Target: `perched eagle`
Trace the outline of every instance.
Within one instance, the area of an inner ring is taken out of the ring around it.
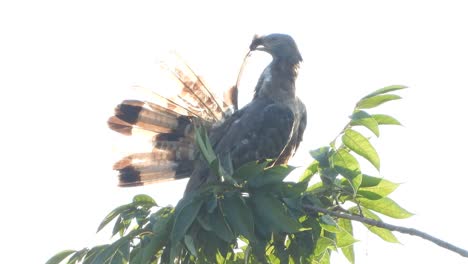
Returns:
[[[302,58],[294,40],[287,34],[272,34],[264,36],[255,36],[250,46],[250,51],[257,50],[267,52],[272,56],[272,60],[262,73],[255,88],[253,100],[241,109],[237,110],[237,87],[235,86],[226,94],[224,102],[220,104],[200,78],[184,63],[171,70],[182,87],[181,92],[173,98],[166,98],[159,96],[156,102],[129,100],[124,101],[116,107],[115,114],[108,122],[111,129],[130,136],[138,128],[152,133],[153,150],[147,153],[136,153],[123,158],[114,165],[114,169],[119,171],[119,186],[135,186],[190,177],[185,193],[195,190],[207,182],[216,180],[216,176],[211,172],[206,161],[199,156],[194,137],[194,128],[196,124],[204,125],[207,129],[210,141],[216,154],[221,156],[229,153],[234,169],[250,161],[270,159],[276,164],[286,164],[301,142],[307,119],[305,106],[296,95],[295,81]]]

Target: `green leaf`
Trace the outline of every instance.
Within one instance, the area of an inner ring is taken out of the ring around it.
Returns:
[[[103,250],[97,253],[96,257],[95,257],[91,263],[92,264],[112,263],[113,259],[115,262],[114,258],[119,258],[119,251],[121,247],[125,246],[129,247],[130,245],[130,241],[133,237],[133,235],[129,234],[129,236],[126,236],[119,239],[110,245],[108,246]]]
[[[385,94],[383,95],[377,95],[372,97],[364,98],[359,101],[356,106],[356,109],[368,109],[376,107],[384,103],[389,101],[401,99],[401,97],[397,95],[391,94]]]
[[[373,97],[377,95],[384,94],[390,92],[407,88],[406,86],[400,85],[391,85],[377,90],[371,93],[364,97],[362,98],[368,98]]]
[[[309,152],[312,157],[317,161],[318,161],[321,167],[329,167],[329,162],[328,158],[329,156],[330,148],[329,146],[325,146],[314,150],[312,150]]]
[[[195,199],[190,197],[186,197],[180,201],[176,207],[175,212],[175,218],[170,238],[174,243],[181,240],[184,236],[191,225],[196,218],[199,211],[204,201],[200,199]]]
[[[101,245],[94,247],[88,251],[85,258],[83,262],[83,264],[89,264],[93,262],[96,256],[100,254],[100,252],[101,252],[106,249],[109,245]]]
[[[316,256],[319,256],[323,254],[327,249],[328,248],[333,248],[335,244],[335,243],[332,239],[322,236],[318,239],[314,252],[315,257]]]
[[[139,205],[146,207],[149,207],[158,206],[154,199],[151,197],[147,195],[143,194],[139,194],[139,195],[134,196],[133,201],[134,204]]]
[[[151,215],[150,220],[153,224],[152,231],[153,234],[150,237],[150,242],[142,248],[142,253],[140,263],[146,264],[150,262],[154,255],[162,249],[164,245],[168,241],[174,219],[174,208],[166,207],[161,209],[155,213]]]
[[[341,250],[343,254],[347,259],[350,263],[354,264],[355,262],[355,256],[354,249],[354,245],[350,245],[346,247],[342,247]]]
[[[351,221],[350,220],[339,218],[341,219],[338,219],[339,232],[336,233],[337,247],[342,248],[351,246],[353,244],[358,241],[353,237],[353,233]]]
[[[187,233],[184,237],[184,243],[187,249],[189,250],[190,254],[196,257],[198,257],[197,251],[195,245],[194,240],[192,236],[188,234]]]
[[[85,257],[89,250],[86,248],[83,249],[74,253],[70,258],[67,263],[68,264],[70,264],[81,263],[81,259],[82,261],[83,257]]]
[[[97,230],[98,233],[103,228],[116,217],[120,214],[129,210],[134,207],[132,204],[127,204],[118,207],[109,213],[104,219],[99,226]]]
[[[399,185],[390,181],[380,178],[367,175],[363,175],[363,180],[361,186],[361,187],[358,192],[358,195],[361,192],[371,192],[381,196],[381,197],[385,197],[392,193]]]
[[[359,155],[363,157],[369,161],[375,168],[380,169],[380,159],[376,151],[367,139],[363,135],[358,132],[351,129],[347,129],[343,135],[342,138],[343,143],[350,149]]]
[[[249,208],[245,203],[243,199],[240,197],[240,193],[234,192],[236,193],[229,193],[225,194],[224,199],[221,200],[221,204],[223,212],[226,217],[227,221],[232,229],[245,237],[250,240],[254,240],[255,235],[254,232],[254,220],[251,212]]]
[[[287,214],[283,205],[278,199],[268,194],[253,194],[251,199],[253,203],[256,216],[262,219],[264,224],[269,226],[273,231],[290,233],[294,233],[300,231],[301,225]]]
[[[233,174],[233,178],[236,179],[244,180],[253,177],[251,178],[256,177],[261,174],[262,174],[264,169],[268,163],[268,162],[257,163],[257,161],[254,161],[243,164],[242,166],[235,170]]]
[[[326,230],[330,232],[335,233],[339,232],[339,229],[337,224],[330,215],[323,215],[319,217],[319,222],[321,227]]]
[[[377,200],[373,200],[362,198],[358,198],[358,201],[360,205],[368,209],[375,211],[393,218],[400,219],[408,218],[409,217],[413,215],[413,214],[404,209],[391,199],[387,197]]]
[[[78,251],[74,250],[64,250],[56,254],[45,263],[48,264],[58,264],[61,262],[70,255]]]
[[[229,243],[233,242],[236,238],[229,227],[227,226],[226,219],[221,213],[219,209],[211,213],[205,214],[201,214],[197,219],[200,224],[202,228],[208,231],[212,231],[221,239]]]
[[[332,157],[333,165],[335,170],[348,180],[352,186],[355,194],[361,184],[362,177],[359,164],[357,160],[347,151],[343,149],[339,149]]]
[[[387,229],[374,226],[366,224],[364,224],[368,229],[370,231],[375,234],[381,238],[385,241],[393,243],[399,243],[398,239],[394,236],[392,232]],[[365,208],[361,208],[362,213],[364,217],[372,219],[377,221],[381,221],[381,219],[375,214],[369,210]],[[358,214],[359,213],[359,209],[357,207],[353,207],[349,209],[352,213]]]
[[[317,161],[315,161],[310,164],[300,177],[298,182],[306,182],[308,183],[313,176],[318,172],[318,168],[319,164]]]
[[[267,169],[263,171],[263,174],[260,174],[255,177],[251,178],[249,178],[248,183],[248,187],[258,188],[263,186],[282,182],[284,178],[288,176],[291,171],[295,169],[295,167],[286,165],[278,165]]]
[[[402,125],[399,121],[391,116],[382,114],[375,114],[371,116],[376,120],[379,125]]]
[[[203,126],[201,126],[195,128],[195,136],[196,142],[201,152],[204,157],[208,162],[210,165],[216,158],[216,156],[209,141],[206,130]]]
[[[351,119],[351,125],[354,126],[363,126],[367,128],[371,131],[378,137],[379,135],[379,126],[378,128],[379,123],[370,115],[367,112],[360,110],[356,112],[350,117]]]
[[[341,250],[350,263],[355,263],[355,260],[354,247],[352,242],[350,245],[341,247]],[[347,219],[340,218],[339,220],[338,218],[338,225],[345,231],[350,235],[353,236],[353,227],[351,221]],[[340,242],[338,242],[342,239],[339,234],[337,236],[338,244],[340,244]],[[356,240],[355,240],[353,241],[358,241]]]

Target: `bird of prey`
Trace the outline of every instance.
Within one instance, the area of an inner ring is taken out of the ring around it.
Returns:
[[[170,98],[159,96],[156,102],[129,100],[125,100],[116,107],[115,115],[108,120],[109,128],[129,136],[136,130],[145,130],[152,133],[153,148],[151,152],[130,154],[114,164],[114,169],[119,171],[119,186],[138,186],[168,180],[190,177],[185,193],[195,190],[207,183],[218,179],[210,170],[207,162],[200,156],[195,144],[194,127],[201,124],[206,127],[210,141],[216,154],[220,156],[229,154],[234,170],[247,162],[267,159],[272,160],[272,165],[285,164],[294,153],[302,139],[307,119],[305,106],[296,95],[295,82],[302,57],[293,38],[285,34],[272,34],[264,36],[255,36],[250,46],[250,51],[263,51],[272,55],[272,61],[264,70],[257,83],[252,101],[240,109],[237,109],[237,86],[233,87],[225,96],[224,102],[220,103],[199,77],[183,62],[171,70],[182,88],[177,96]]]

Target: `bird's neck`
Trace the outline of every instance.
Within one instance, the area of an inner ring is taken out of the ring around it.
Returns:
[[[279,102],[295,98],[295,81],[297,77],[299,65],[299,62],[293,63],[289,61],[275,58],[265,69],[260,77],[255,90],[254,98],[261,97],[266,97]]]

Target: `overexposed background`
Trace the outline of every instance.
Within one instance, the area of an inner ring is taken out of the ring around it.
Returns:
[[[466,248],[468,244],[468,217],[466,213],[468,131],[467,127],[468,49],[468,8],[463,1],[393,1],[235,1],[228,3],[215,1],[1,1],[0,6],[0,141],[1,169],[0,199],[1,207],[2,263],[42,263],[62,249],[79,249],[108,241],[110,230],[95,234],[98,224],[111,209],[130,201],[134,194],[145,193],[152,195],[160,205],[175,204],[182,194],[185,181],[171,182],[143,188],[121,189],[116,187],[116,179],[111,167],[116,158],[116,145],[121,137],[107,128],[106,121],[119,101],[129,96],[132,84],[160,89],[154,78],[158,59],[172,49],[177,50],[214,87],[220,90],[234,84],[243,57],[254,33],[288,33],[296,39],[304,59],[298,82],[298,93],[306,103],[310,118],[304,141],[293,163],[305,166],[310,160],[307,151],[327,144],[341,129],[357,100],[375,89],[394,84],[404,84],[411,88],[400,93],[405,100],[390,103],[380,110],[398,118],[406,127],[384,127],[378,140],[373,140],[382,159],[381,176],[403,184],[391,197],[416,215],[406,220],[385,219],[394,224],[414,227]],[[362,228],[355,234],[360,241],[355,247],[357,263],[468,263],[466,259],[418,238],[397,234],[402,244],[387,244]],[[264,68],[265,55],[255,54],[250,65],[252,78]],[[241,103],[250,100],[252,85],[244,84],[241,93]],[[347,263],[343,256],[333,255],[333,263]]]

